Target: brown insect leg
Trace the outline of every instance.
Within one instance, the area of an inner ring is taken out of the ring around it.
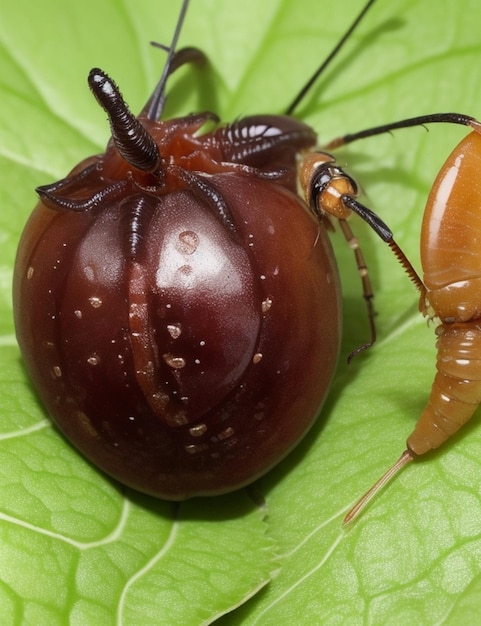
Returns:
[[[367,307],[367,311],[370,330],[370,340],[357,348],[349,354],[347,361],[349,362],[362,351],[372,346],[376,339],[376,332],[374,319],[375,313],[372,301],[374,297],[372,286],[364,256],[359,246],[359,243],[347,221],[343,219],[339,219],[339,225],[344,236],[350,248],[353,250],[358,271],[362,283],[363,295]]]

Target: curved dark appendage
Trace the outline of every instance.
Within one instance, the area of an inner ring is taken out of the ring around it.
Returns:
[[[392,232],[379,216],[352,197],[346,195],[341,197],[343,204],[360,216],[391,249],[415,286],[421,293],[425,293],[426,289],[421,279],[409,260],[393,238]],[[370,330],[370,340],[351,352],[347,359],[348,363],[362,351],[372,346],[376,340],[375,311],[372,302],[374,296],[366,264],[362,253],[350,227],[345,220],[340,219],[339,223],[342,231],[349,245],[353,249],[359,274],[361,278],[363,289],[363,296],[366,303]]]
[[[194,194],[199,195],[206,201],[222,224],[235,234],[237,231],[234,221],[226,202],[217,189],[205,178],[193,172],[176,166],[172,166],[169,171],[174,174],[185,183]]]
[[[183,1],[175,29],[170,46],[168,48],[168,56],[160,79],[152,95],[147,113],[147,118],[153,121],[155,121],[159,119],[162,113],[165,102],[165,88],[167,79],[172,72],[171,67],[175,54],[175,50],[185,17],[188,8],[189,0],[183,0]]]
[[[42,201],[48,207],[55,210],[63,209],[77,212],[93,210],[98,205],[106,200],[113,200],[122,194],[129,184],[129,180],[122,180],[114,183],[100,190],[93,194],[90,194],[88,198],[81,198],[63,197],[55,192],[51,192],[49,187],[55,187],[56,183],[51,186],[49,185],[38,187],[36,190]]]
[[[97,169],[97,163],[95,162],[86,167],[75,175],[71,176],[70,175],[53,183],[36,187],[36,191],[39,195],[44,194],[53,195],[54,193],[72,185],[75,185],[82,182]]]
[[[175,71],[184,65],[189,64],[193,64],[199,66],[199,67],[208,63],[208,59],[205,53],[197,47],[185,47],[175,52],[172,58],[169,68],[168,76],[172,75]],[[156,45],[154,41],[151,45]]]
[[[418,291],[425,293],[426,289],[422,280],[403,251],[396,242],[393,237],[392,231],[389,228],[378,215],[350,196],[342,196],[342,202],[349,208],[363,219],[385,243],[387,243],[406,272]]]
[[[237,163],[244,163],[251,166],[261,166],[270,161],[278,163],[293,159],[300,150],[307,149],[316,145],[317,137],[312,128],[305,124],[287,116],[263,115],[247,117],[220,128],[214,134],[215,140],[218,144],[225,161]]]
[[[449,123],[467,126],[474,126],[478,123],[476,119],[471,116],[455,113],[437,113],[427,115],[419,116],[363,130],[356,133],[348,134],[330,141],[325,147],[327,149],[333,149],[361,139],[370,137],[385,133],[389,133],[394,130],[404,128],[419,126],[423,126],[430,123]]]
[[[184,65],[191,64],[201,67],[208,62],[207,56],[199,49],[194,47],[186,47],[174,53],[171,59],[167,74],[165,80],[173,74],[178,69]],[[165,82],[161,94],[157,95],[158,84],[156,89],[143,108],[138,117],[144,116],[150,119],[156,121],[160,118],[164,108],[166,99],[165,88]],[[151,45],[170,52],[170,48],[156,42],[151,42]]]
[[[309,91],[320,76],[335,57],[357,27],[369,9],[374,3],[375,0],[369,0],[359,14],[328,56],[318,68],[300,91],[286,110],[286,115],[292,115],[294,111],[305,96]]]
[[[121,202],[119,227],[124,255],[129,261],[137,261],[141,253],[141,244],[148,234],[148,227],[156,208],[158,201],[155,197],[144,195],[130,196]]]
[[[394,238],[391,230],[379,216],[371,210],[362,204],[355,198],[349,195],[346,195],[341,197],[343,204],[361,217],[384,242],[389,243]]]
[[[160,167],[161,159],[156,142],[147,131],[138,119],[131,113],[114,81],[104,72],[95,67],[90,72],[88,79],[90,88],[99,103],[108,115],[114,143],[124,160],[137,169],[144,171],[152,171]]]

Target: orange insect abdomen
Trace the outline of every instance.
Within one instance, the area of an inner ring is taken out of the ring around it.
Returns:
[[[443,324],[438,327],[437,354],[437,371],[428,403],[420,417],[414,431],[407,440],[407,448],[418,456],[438,447],[470,419],[481,401],[481,320],[464,323]]]
[[[475,130],[457,146],[445,163],[435,181],[428,199],[423,221],[421,237],[421,259],[424,273],[423,278],[426,291],[421,297],[420,308],[427,317],[439,317],[442,323],[437,329],[437,371],[428,403],[407,443],[409,450],[419,455],[439,446],[471,418],[481,401],[481,134]]]
[[[422,226],[421,239],[421,261],[424,273],[423,280],[428,292],[427,298],[435,316],[446,322],[458,321],[463,322],[481,317],[481,134],[474,130],[458,145],[448,158],[438,175],[428,198]],[[426,313],[426,305],[422,300],[421,309]]]

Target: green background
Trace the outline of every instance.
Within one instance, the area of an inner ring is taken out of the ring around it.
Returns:
[[[354,500],[397,458],[425,403],[434,373],[434,334],[417,311],[416,293],[390,253],[362,223],[352,222],[367,258],[376,293],[378,343],[347,367],[345,356],[367,337],[367,323],[352,255],[338,234],[333,238],[343,283],[345,314],[342,353],[335,382],[320,420],[296,452],[256,485],[266,504],[258,507],[246,492],[185,503],[177,507],[124,490],[89,466],[51,427],[21,368],[11,317],[10,284],[16,244],[23,225],[36,200],[33,188],[64,176],[81,158],[104,149],[109,127],[85,85],[89,68],[99,65],[114,77],[134,111],[141,109],[160,73],[164,55],[147,44],[152,39],[169,42],[179,3],[156,0],[113,0],[73,2],[5,2],[0,23],[0,584],[0,613],[4,624],[142,625],[206,624],[238,605],[220,624],[350,624],[473,624],[481,613],[481,429],[474,423],[436,454],[407,468],[351,528],[342,529],[341,519]],[[321,143],[344,133],[419,114],[451,110],[481,116],[481,5],[475,0],[379,0],[341,55],[297,113],[318,131]],[[171,80],[168,116],[211,107],[227,121],[246,114],[281,112],[360,9],[363,0],[326,1],[320,0],[193,0],[180,42],[205,49],[213,65],[202,76],[188,71]],[[355,176],[365,192],[364,202],[382,216],[417,267],[422,207],[437,170],[467,129],[442,126],[404,131],[357,143],[339,153],[339,162]]]

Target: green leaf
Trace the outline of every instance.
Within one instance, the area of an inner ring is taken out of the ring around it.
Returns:
[[[101,66],[115,78],[134,111],[141,108],[155,84],[164,57],[147,44],[151,40],[169,43],[179,3],[155,0],[67,3],[56,0],[34,3],[19,0],[2,8],[0,27],[0,378],[0,613],[7,624],[202,624],[255,596],[219,622],[227,624],[472,624],[481,611],[479,596],[481,561],[481,430],[474,423],[437,453],[407,468],[351,528],[342,529],[342,517],[353,502],[397,458],[426,401],[434,372],[434,334],[418,313],[416,292],[390,253],[362,223],[351,221],[367,259],[376,294],[378,343],[347,366],[344,358],[368,336],[367,321],[351,251],[337,234],[333,242],[341,271],[345,312],[343,348],[336,378],[320,419],[301,446],[256,486],[267,502],[267,511],[254,505],[244,492],[175,506],[123,490],[84,461],[51,427],[26,378],[15,343],[10,300],[11,275],[18,236],[35,201],[34,187],[65,175],[80,159],[102,150],[108,137],[108,124],[87,90],[86,77],[90,67]],[[480,5],[470,0],[439,0],[436,4],[411,0],[378,1],[339,57],[295,113],[318,131],[321,143],[342,134],[415,115],[450,110],[479,115]],[[213,67],[202,74],[188,70],[172,78],[168,106],[169,116],[210,107],[227,121],[246,114],[282,112],[363,5],[363,0],[346,0],[342,4],[315,0],[245,0],[237,3],[220,0],[192,0],[180,45],[197,45],[207,52]],[[365,192],[364,201],[392,227],[397,241],[418,268],[420,223],[425,200],[436,172],[467,129],[436,125],[427,132],[417,128],[360,142],[338,152],[339,162],[357,178]]]

